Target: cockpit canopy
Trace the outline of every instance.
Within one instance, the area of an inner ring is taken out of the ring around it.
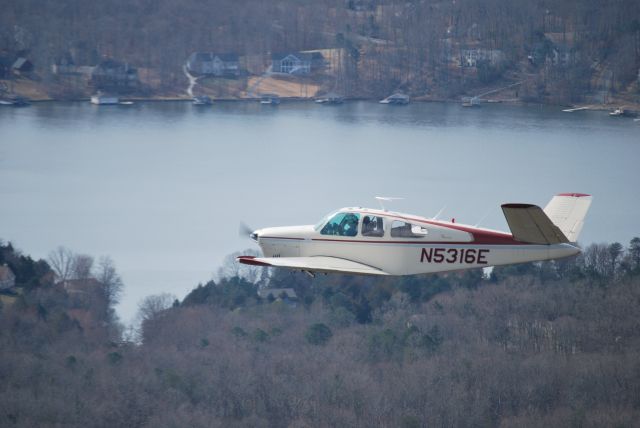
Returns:
[[[319,232],[323,235],[354,236],[356,236],[358,231],[358,226],[360,219],[360,213],[344,212],[338,212],[329,219]]]
[[[393,238],[421,238],[426,237],[429,233],[428,229],[422,225],[367,212],[340,211],[333,212],[326,216],[315,226],[315,230],[320,232],[321,235],[328,235],[353,237],[359,234],[364,237],[384,237],[387,230],[390,232],[387,235]]]

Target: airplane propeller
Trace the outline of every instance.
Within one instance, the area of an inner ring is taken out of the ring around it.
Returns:
[[[248,237],[255,241],[257,241],[257,234],[253,231],[255,230],[243,222],[240,222],[238,232],[240,237]]]

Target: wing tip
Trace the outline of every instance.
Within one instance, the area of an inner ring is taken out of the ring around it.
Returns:
[[[564,193],[560,193],[555,196],[571,197],[575,197],[577,198],[584,197],[591,197],[592,195],[584,193],[570,192],[566,192]]]
[[[266,262],[259,260],[255,259],[257,258],[253,256],[239,256],[235,258],[239,263],[243,264],[259,266],[272,266],[272,265]]]

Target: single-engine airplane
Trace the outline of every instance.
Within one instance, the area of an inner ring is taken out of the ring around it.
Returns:
[[[533,204],[511,203],[503,204],[502,208],[511,232],[507,233],[468,225],[388,211],[384,209],[343,208],[328,215],[315,225],[265,228],[253,231],[249,236],[261,247],[264,257],[241,256],[237,258],[240,263],[268,267],[282,267],[306,272],[313,276],[314,272],[328,272],[376,275],[413,275],[563,258],[578,254],[581,250],[576,244],[592,199],[590,195],[579,193],[562,193],[553,197],[544,210]]]

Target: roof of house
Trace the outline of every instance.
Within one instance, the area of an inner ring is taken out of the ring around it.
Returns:
[[[110,58],[102,60],[96,67],[96,70],[123,70],[129,73],[136,73],[136,69],[128,64]]]
[[[12,67],[16,69],[20,69],[21,68],[29,62],[28,59],[27,59],[23,57],[20,57],[14,62]]]
[[[322,59],[324,57],[318,52],[309,53],[307,52],[286,52],[284,53],[273,53],[271,56],[272,60],[280,61],[284,59],[289,56],[292,56],[302,61],[311,61],[319,57],[315,54],[319,54]]]
[[[217,56],[221,60],[227,62],[234,62],[238,61],[238,55],[234,53],[224,53],[202,52],[195,52],[190,55],[190,60],[194,61],[205,62],[212,62]]]

